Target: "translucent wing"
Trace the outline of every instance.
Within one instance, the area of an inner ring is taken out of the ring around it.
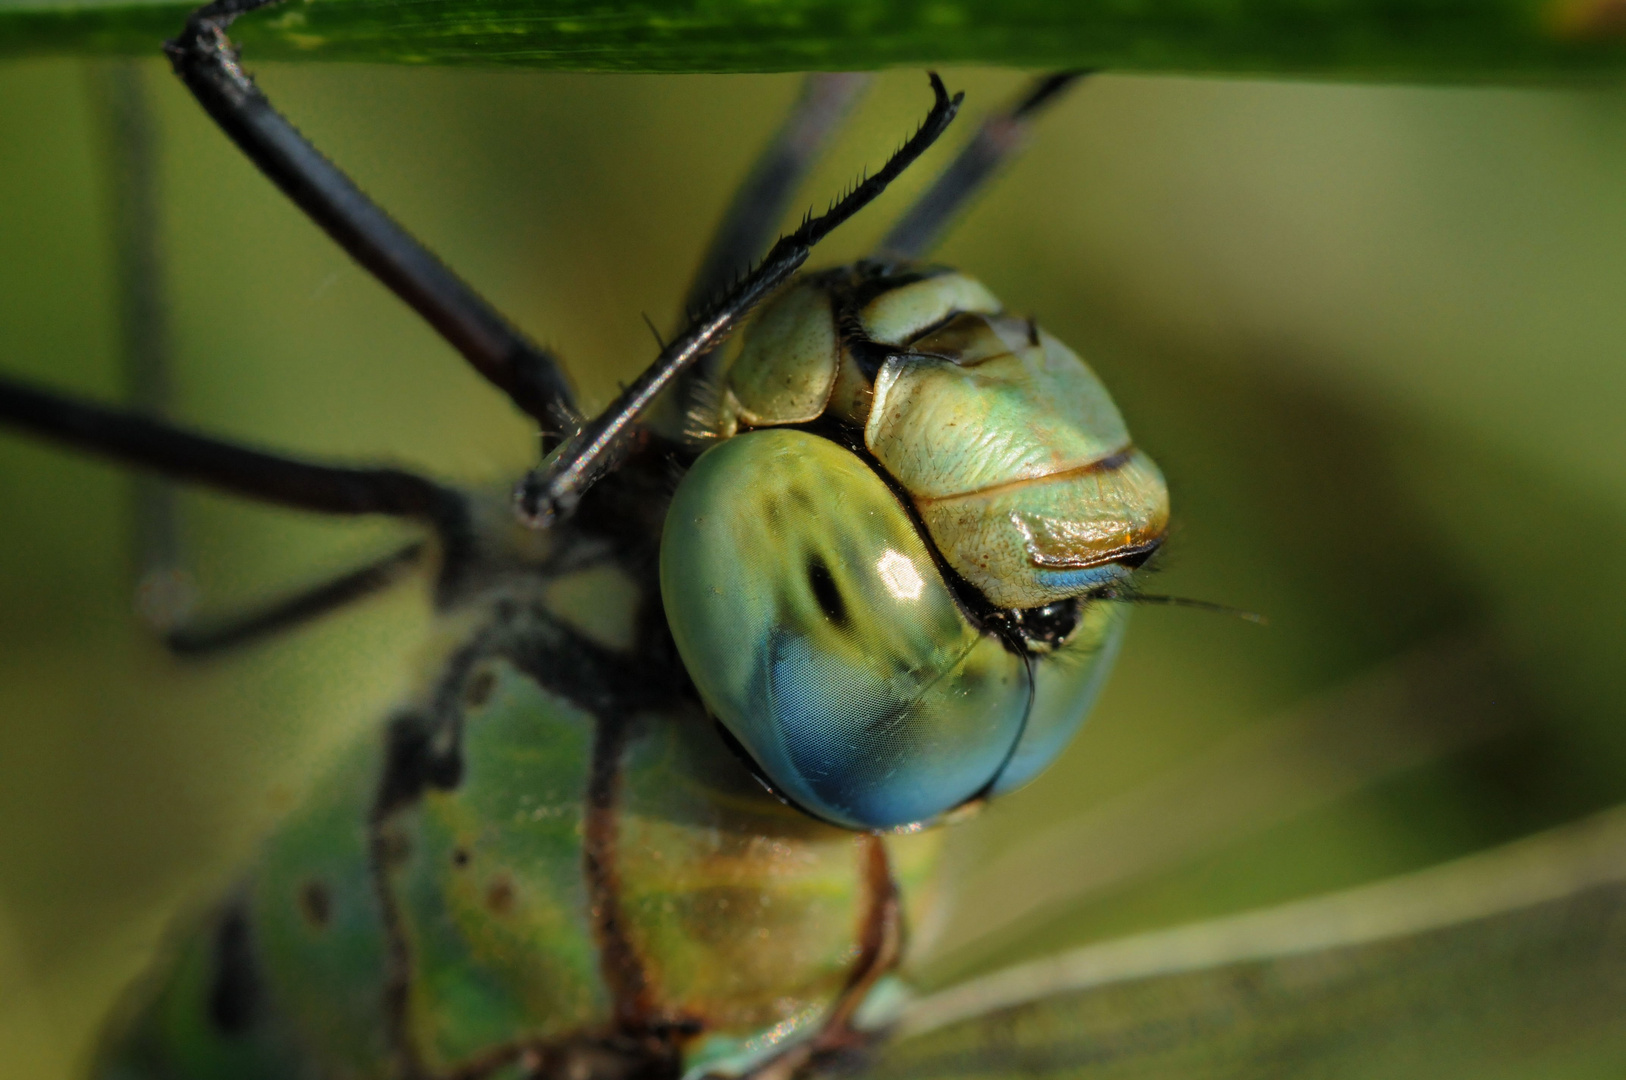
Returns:
[[[890,1017],[893,1034],[866,1075],[876,1078],[999,1077],[1485,1077],[1618,1076],[1626,1059],[1626,807],[1558,830],[1414,874],[1328,896],[1090,946],[983,977],[903,1006]]]
[[[1508,665],[1493,645],[1473,638],[1439,640],[1381,665],[1216,744],[1183,765],[1070,818],[1029,832],[1003,833],[966,850],[956,867],[963,880],[934,923],[913,928],[917,963],[931,985],[992,966],[1007,947],[1022,947],[1025,927],[1050,926],[1081,905],[1219,851],[1228,844],[1328,806],[1410,770],[1430,765],[1527,728],[1531,720],[1508,681]]]

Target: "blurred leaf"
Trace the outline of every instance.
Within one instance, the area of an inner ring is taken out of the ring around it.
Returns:
[[[314,58],[441,64],[512,65],[571,70],[698,72],[861,69],[931,63],[982,63],[1032,67],[1101,67],[1115,70],[1262,73],[1410,80],[1457,79],[1523,81],[1620,70],[1626,60],[1626,7],[1617,0],[787,0],[649,0],[621,5],[589,0],[302,0],[245,19],[240,38],[257,58]],[[185,0],[0,0],[0,56],[48,53],[149,54],[178,29],[191,4]]]

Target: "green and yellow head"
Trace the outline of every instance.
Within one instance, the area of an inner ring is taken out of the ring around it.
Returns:
[[[755,316],[701,421],[720,441],[699,457],[676,491],[662,538],[661,589],[678,650],[708,706],[778,793],[818,817],[855,829],[888,829],[929,822],[960,805],[1025,784],[1053,760],[1081,724],[1117,652],[1126,609],[1106,602],[1162,542],[1168,523],[1168,491],[1158,467],[1135,446],[1101,381],[1077,355],[1028,319],[1008,314],[984,286],[963,274],[939,268],[864,261],[796,280]]]

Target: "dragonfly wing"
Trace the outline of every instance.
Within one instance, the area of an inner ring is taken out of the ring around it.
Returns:
[[[1210,748],[1192,762],[1061,823],[967,853],[966,880],[947,912],[948,926],[917,934],[912,948],[926,952],[925,965],[972,969],[964,960],[994,960],[1002,943],[1082,902],[1214,852],[1221,846],[1354,794],[1388,778],[1517,731],[1530,718],[1518,711],[1519,692],[1508,680],[1509,661],[1487,642],[1455,637],[1437,641],[1388,662]]]
[[[983,977],[910,1003],[890,1020],[894,1036],[879,1052],[867,1076],[889,1080],[998,1077],[1385,1077],[1500,1077],[1617,1076],[1626,1060],[1626,811],[1625,807],[1565,828],[1422,872],[1329,896],[1094,945]]]

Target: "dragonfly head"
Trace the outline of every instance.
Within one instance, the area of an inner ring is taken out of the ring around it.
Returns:
[[[704,700],[779,793],[816,816],[855,829],[883,829],[928,822],[969,801],[1013,789],[1039,774],[1076,732],[1109,670],[1125,625],[1123,606],[1091,599],[1122,587],[1162,542],[1168,523],[1168,491],[1154,463],[1133,444],[1103,385],[1079,357],[1029,320],[1008,315],[981,284],[952,270],[870,262],[807,276],[789,287],[757,316],[721,381],[713,427],[720,440],[696,461],[674,496],[662,539],[661,590],[676,644]]]

